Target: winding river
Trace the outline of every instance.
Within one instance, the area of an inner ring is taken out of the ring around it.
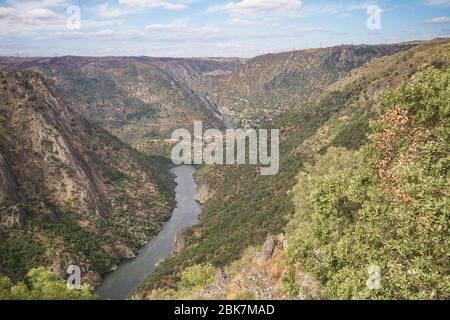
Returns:
[[[104,276],[101,286],[96,289],[95,293],[103,300],[124,300],[131,294],[156,267],[157,264],[173,252],[175,245],[177,233],[183,229],[190,227],[198,223],[198,217],[201,212],[200,206],[195,200],[196,189],[197,187],[193,175],[196,169],[192,166],[184,165],[172,169],[171,171],[176,177],[177,188],[175,189],[177,205],[172,214],[170,220],[166,222],[159,234],[155,237],[145,246],[141,250],[136,259],[124,262],[119,265],[116,271],[110,273]]]

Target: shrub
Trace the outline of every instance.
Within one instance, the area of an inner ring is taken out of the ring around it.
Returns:
[[[212,265],[208,264],[206,265],[195,265],[186,269],[181,276],[181,280],[179,281],[179,285],[180,289],[198,289],[202,288],[213,280],[215,269]]]
[[[324,297],[338,299],[448,299],[450,295],[450,280],[448,274],[449,223],[450,201],[448,195],[450,166],[448,136],[448,123],[450,116],[450,71],[431,68],[418,73],[407,86],[385,93],[379,107],[383,114],[372,126],[373,132],[368,142],[356,155],[341,149],[330,149],[328,153],[317,158],[299,174],[299,182],[293,191],[296,210],[294,218],[288,226],[289,246],[287,254],[290,267],[300,266],[302,272],[310,272],[322,284]],[[369,278],[368,268],[371,264],[380,267],[382,289],[370,290],[366,284]]]
[[[82,287],[81,290],[74,290],[68,289],[65,281],[59,279],[50,271],[42,267],[30,270],[27,276],[26,282],[20,282],[14,285],[9,278],[0,275],[0,300],[92,300],[96,298],[90,291],[90,288],[86,286]]]

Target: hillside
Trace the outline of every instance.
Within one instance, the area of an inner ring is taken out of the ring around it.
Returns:
[[[225,73],[235,69],[241,63],[241,59],[172,59],[141,57],[136,58],[118,57],[91,58],[87,57],[69,57],[55,58],[0,58],[0,68],[9,69],[34,70],[55,81],[55,87],[64,98],[68,105],[88,119],[99,123],[106,129],[127,143],[145,146],[145,142],[170,138],[170,133],[176,128],[184,127],[196,120],[202,120],[209,125],[220,126],[221,116],[216,106],[205,97],[197,94],[193,88],[193,80],[210,73]]]
[[[397,52],[410,49],[413,44],[401,44],[397,45],[380,45],[376,46],[360,45],[346,45],[321,49],[313,49],[265,55],[248,60],[233,72],[227,74],[206,76],[199,86],[204,88],[205,93],[216,103],[221,110],[238,122],[244,119],[249,120],[256,124],[260,121],[274,119],[284,112],[321,93],[326,87],[335,82],[351,70],[360,66],[374,58],[391,55]]]
[[[163,262],[160,266],[147,280],[136,293],[137,298],[154,297],[151,292],[156,288],[180,288],[179,278],[186,267],[208,263],[217,268],[225,267],[239,259],[247,248],[262,244],[268,236],[284,232],[288,222],[293,220],[295,210],[292,190],[297,182],[296,177],[299,171],[304,170],[305,165],[331,148],[344,147],[351,151],[356,150],[367,143],[367,135],[370,131],[369,120],[377,118],[380,111],[376,106],[382,91],[396,87],[410,80],[415,74],[431,67],[445,69],[448,65],[449,43],[444,41],[432,41],[393,55],[377,58],[355,70],[348,72],[342,79],[331,85],[320,94],[305,101],[298,101],[297,107],[283,113],[283,115],[272,123],[273,128],[282,128],[281,157],[281,170],[278,176],[270,177],[259,177],[258,168],[250,166],[216,167],[218,168],[205,167],[200,170],[198,180],[209,192],[211,198],[205,202],[200,223],[190,231],[185,233],[185,249]],[[242,275],[252,274],[245,268]],[[279,261],[275,261],[273,267],[280,267]],[[253,261],[251,255],[245,262]],[[335,297],[341,297],[340,293],[335,292]]]
[[[249,247],[240,259],[221,270],[209,264],[189,267],[182,273],[176,289],[160,289],[152,291],[148,298],[153,299],[366,299],[448,299],[450,295],[448,272],[448,230],[450,203],[448,199],[449,163],[448,129],[450,80],[449,55],[448,50],[445,64],[438,68],[431,66],[419,72],[397,89],[385,91],[377,105],[381,114],[371,125],[373,131],[367,143],[357,153],[344,148],[329,148],[325,154],[317,156],[303,168],[297,177],[298,183],[292,190],[295,212],[285,230],[286,234],[268,238],[262,247]]]
[[[162,58],[140,57],[135,60],[159,67],[164,70],[178,80],[184,83],[190,87],[194,88],[199,78],[215,75],[222,75],[231,73],[237,69],[246,62],[246,59],[238,58],[188,58],[184,59],[180,58]]]
[[[81,117],[71,109],[57,93],[53,82],[32,71],[20,71],[14,72],[0,71],[0,272],[14,280],[23,279],[30,269],[41,266],[48,266],[60,277],[64,277],[67,266],[74,264],[83,267],[86,282],[92,284],[99,281],[99,275],[115,265],[122,259],[133,257],[137,249],[159,231],[162,224],[170,214],[173,203],[173,181],[161,160],[145,157],[102,129]]]
[[[23,295],[32,296],[34,291],[44,290],[40,278],[46,278],[59,290],[63,284],[39,266],[46,266],[62,279],[69,264],[82,265],[85,284],[98,285],[100,275],[124,259],[133,258],[139,248],[157,233],[173,207],[173,180],[167,170],[168,160],[160,157],[146,157],[128,144],[151,155],[167,154],[171,147],[167,139],[174,128],[191,127],[194,120],[202,120],[209,126],[223,127],[224,115],[236,121],[249,120],[250,126],[279,128],[281,132],[280,174],[263,178],[259,166],[200,166],[196,175],[203,209],[199,224],[178,234],[176,252],[158,265],[132,297],[139,299],[223,299],[282,299],[411,298],[446,299],[449,295],[446,259],[448,244],[448,142],[449,42],[443,39],[429,42],[375,46],[344,46],[267,55],[247,60],[230,58],[188,59],[125,57],[0,58],[0,135],[0,279],[9,295],[21,286],[19,280],[32,284]],[[374,264],[382,269],[387,291],[367,291],[367,266]],[[91,298],[89,294],[80,293],[80,298]]]

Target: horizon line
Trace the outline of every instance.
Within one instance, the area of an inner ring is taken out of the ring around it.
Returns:
[[[295,48],[277,51],[267,52],[248,57],[230,56],[179,56],[181,57],[173,56],[165,56],[129,55],[131,56],[123,55],[102,55],[96,56],[71,54],[47,56],[11,55],[4,55],[0,53],[0,58],[18,58],[29,59],[62,58],[74,57],[79,58],[92,58],[96,59],[101,58],[138,58],[177,59],[187,60],[188,59],[238,59],[247,60],[268,55],[288,53],[311,50],[326,49],[347,46],[361,46],[404,45],[418,43],[423,43],[435,41],[449,41],[450,37],[437,37],[424,40],[409,40],[405,41],[388,43],[384,42],[376,43],[361,43],[357,44],[351,43],[347,44],[343,43],[339,45],[298,49]]]

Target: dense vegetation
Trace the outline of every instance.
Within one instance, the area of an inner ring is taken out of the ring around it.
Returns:
[[[170,214],[174,201],[173,196],[174,180],[168,169],[168,159],[145,156],[93,123],[83,118],[65,105],[50,81],[33,71],[1,72],[0,77],[5,86],[0,91],[0,271],[14,281],[22,281],[32,268],[46,266],[62,278],[68,265],[75,264],[85,269],[83,281],[92,285],[99,284],[100,275],[124,259],[133,258],[138,249],[157,233]]]
[[[92,300],[96,298],[90,291],[89,287],[84,286],[79,290],[68,289],[66,282],[57,278],[52,272],[47,270],[44,268],[31,269],[27,275],[26,280],[15,284],[7,277],[0,275],[0,300]]]
[[[280,174],[262,178],[259,166],[201,166],[196,180],[210,192],[199,225],[183,232],[183,247],[160,264],[138,289],[134,298],[167,299],[230,298],[446,299],[450,297],[450,280],[448,275],[449,221],[449,134],[450,102],[449,44],[445,41],[434,41],[415,46],[349,47],[258,57],[217,83],[225,96],[216,95],[219,102],[232,100],[232,117],[264,116],[256,123],[282,130]],[[98,276],[123,258],[133,257],[136,249],[157,232],[173,204],[171,179],[164,159],[146,157],[96,126],[65,109],[67,124],[48,120],[44,101],[53,101],[53,90],[45,91],[45,97],[30,93],[36,84],[35,76],[2,74],[4,111],[0,116],[0,155],[15,165],[16,178],[25,198],[0,198],[0,271],[9,277],[0,277],[0,298],[23,299],[46,298],[91,299],[87,290],[67,291],[63,281],[64,266],[75,263],[90,271],[89,283],[98,283]],[[87,61],[82,76],[63,65],[58,85],[60,91],[76,87],[76,95],[86,94],[87,114],[109,118],[111,114],[104,93],[128,92],[119,101],[132,106],[110,130],[128,141],[142,140],[144,150],[166,152],[171,145],[148,141],[166,136],[158,127],[149,126],[148,121],[168,119],[171,125],[186,124],[186,109],[174,118],[170,110],[161,110],[140,94],[142,88],[134,82],[140,71],[156,86],[151,89],[165,91],[159,97],[163,101],[175,88],[166,91],[172,79],[166,72],[139,64],[142,70],[122,60],[119,70],[114,59],[103,65],[98,61]],[[81,151],[73,158],[59,151],[57,137],[67,130],[71,133],[70,146]],[[74,171],[89,164],[95,173],[91,190],[78,182],[86,177]],[[376,290],[367,286],[373,267],[380,269],[381,287]],[[196,95],[183,85],[182,96],[197,106]],[[104,202],[104,211],[89,211],[99,198]],[[203,90],[210,90],[211,83],[196,84]],[[33,142],[37,135],[29,128],[35,128],[44,138]],[[12,171],[8,166],[0,162],[2,173]],[[63,58],[52,63],[74,62]],[[100,77],[96,72],[96,67],[104,68]],[[39,266],[51,267],[55,275]],[[246,69],[244,79],[237,75]],[[284,67],[286,57],[292,64]],[[86,84],[95,89],[87,92]],[[86,76],[93,83],[84,83]],[[276,110],[268,111],[277,102]]]
[[[330,149],[326,155],[317,157],[312,165],[307,165],[298,178],[299,182],[294,189],[294,198],[296,213],[289,224],[289,243],[287,261],[292,268],[311,273],[321,284],[323,298],[356,299],[448,299],[450,295],[450,279],[448,274],[449,222],[450,205],[449,194],[450,150],[448,121],[450,117],[450,71],[431,68],[417,74],[409,84],[394,91],[386,92],[379,106],[383,113],[379,120],[373,123],[369,143],[356,154],[345,149]],[[366,284],[370,265],[379,266],[381,273],[381,290],[370,290]]]
[[[295,212],[285,229],[287,246],[286,251],[274,251],[264,244],[262,254],[258,249],[248,248],[241,259],[224,268],[226,280],[222,281],[212,278],[213,274],[221,271],[208,265],[196,265],[185,270],[174,289],[156,289],[147,297],[151,299],[200,299],[205,297],[259,299],[281,298],[320,299],[448,299],[450,295],[450,279],[448,273],[449,223],[450,201],[448,196],[450,172],[448,120],[450,116],[450,69],[441,70],[431,67],[419,73],[407,84],[395,90],[385,92],[378,105],[381,115],[371,125],[372,130],[367,143],[358,151],[331,147],[323,154],[318,154],[302,168],[297,177],[298,183],[292,190]],[[199,284],[186,290],[186,282]]]
[[[199,183],[209,185],[213,197],[205,203],[200,223],[186,234],[186,248],[176,255],[165,260],[137,291],[137,296],[144,297],[155,288],[167,287],[176,288],[182,272],[188,266],[209,263],[220,268],[228,265],[242,256],[247,247],[263,243],[268,235],[282,233],[289,220],[298,215],[292,203],[294,193],[289,191],[296,185],[296,177],[299,171],[306,170],[304,166],[318,156],[327,153],[328,148],[337,147],[350,149],[345,154],[349,153],[348,170],[357,167],[358,163],[351,152],[358,149],[367,142],[371,119],[377,118],[381,108],[376,107],[381,91],[408,82],[415,73],[434,65],[436,61],[444,61],[438,65],[443,68],[448,65],[448,43],[432,42],[392,56],[376,59],[368,64],[348,73],[346,77],[332,85],[318,98],[300,104],[283,115],[271,125],[276,128],[282,128],[281,157],[281,169],[279,175],[272,177],[260,177],[258,168],[250,166],[238,166],[214,168],[202,168],[199,173]],[[340,204],[350,211],[355,210],[353,201]],[[448,96],[442,96],[441,104],[448,107]],[[420,101],[426,97],[415,96],[420,107]],[[438,76],[436,69],[428,78]],[[448,186],[441,180],[440,188]],[[443,115],[442,121],[448,120],[448,115]],[[362,270],[367,276],[367,264]],[[442,194],[435,196],[442,200]],[[347,185],[343,182],[340,188]],[[344,170],[340,175],[346,175]]]
[[[364,45],[345,45],[321,49],[313,49],[258,56],[241,65],[237,71],[226,75],[208,77],[205,90],[223,109],[227,110],[227,114],[235,120],[247,119],[256,120],[272,120],[277,118],[279,114],[296,106],[303,100],[308,100],[314,97],[319,97],[325,88],[338,80],[350,71],[377,57],[388,56],[398,52],[410,49],[414,44],[397,44],[372,46]]]

